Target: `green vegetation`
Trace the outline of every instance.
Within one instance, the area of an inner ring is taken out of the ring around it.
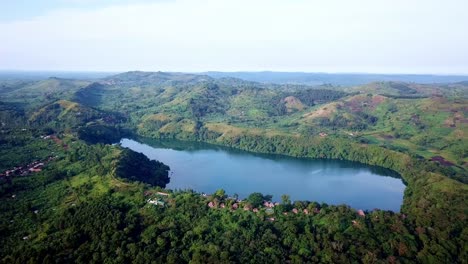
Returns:
[[[262,205],[264,201],[269,201],[273,198],[271,196],[267,195],[268,196],[264,196],[260,193],[256,192],[251,194],[250,194],[248,198],[247,199],[248,203],[253,207],[257,208],[261,206]]]
[[[147,183],[153,186],[159,186],[164,188],[169,181],[168,172],[170,170],[168,166],[158,161],[150,160],[142,153],[138,153],[128,149],[124,149],[121,154],[121,157],[117,163],[115,175],[119,177],[133,181],[138,181],[142,182]]]
[[[119,141],[122,135],[120,129],[113,126],[104,125],[100,124],[90,124],[79,128],[77,132],[77,136],[81,139],[89,143],[95,144],[96,143],[108,143],[106,144],[114,143]]]
[[[51,262],[133,262],[144,263],[258,262],[395,263],[466,263],[468,248],[468,187],[467,124],[468,88],[465,84],[427,85],[387,82],[344,88],[327,86],[313,87],[260,84],[231,78],[216,80],[206,76],[185,74],[130,72],[92,82],[52,78],[40,81],[2,81],[0,88],[0,172],[34,162],[47,160],[42,170],[25,176],[0,177],[0,263]],[[282,204],[271,210],[260,205],[271,197],[255,192],[245,201],[237,202],[221,190],[208,198],[193,192],[174,192],[162,189],[168,182],[168,167],[160,162],[148,160],[144,155],[112,145],[102,144],[115,142],[122,134],[201,141],[257,152],[282,154],[299,157],[346,159],[391,169],[399,173],[407,185],[401,213],[374,210],[362,216],[349,207],[297,201],[291,202],[287,196],[282,197]],[[259,213],[242,209],[259,206]],[[157,192],[169,192],[168,197]]]

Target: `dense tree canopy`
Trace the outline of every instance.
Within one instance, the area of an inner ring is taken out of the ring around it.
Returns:
[[[99,124],[91,124],[93,125],[88,125],[84,127],[79,128],[77,132],[79,138],[90,143],[108,143],[106,144],[114,143],[121,139],[121,134],[118,128],[112,126],[108,126]]]
[[[118,177],[134,181],[138,181],[142,182],[147,183],[153,186],[165,187],[167,183],[169,183],[169,178],[168,173],[170,169],[169,167],[161,162],[153,160],[149,160],[144,154],[133,151],[129,149],[123,149],[120,158],[117,163],[116,170],[115,172]]]

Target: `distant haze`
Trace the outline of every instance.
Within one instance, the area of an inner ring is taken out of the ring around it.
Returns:
[[[200,72],[209,71],[287,71],[322,72],[468,74],[468,15],[468,1],[464,0],[363,0],[357,1],[327,0],[224,0],[135,0],[25,0],[21,1],[0,1],[0,69],[7,70],[70,71],[95,71],[118,72],[131,70]]]
[[[367,84],[373,82],[390,81],[427,84],[442,83],[468,82],[468,75],[442,75],[388,74],[353,74],[347,73],[343,74],[337,73],[316,73],[294,72],[273,72],[269,71],[255,72],[215,72],[206,72],[194,73],[201,75],[207,75],[215,79],[224,78],[235,78],[262,83],[288,84],[317,85],[330,84],[334,86],[347,86]],[[38,80],[53,77],[69,79],[98,79],[117,74],[117,72],[100,72],[60,71],[4,71],[0,70],[0,80],[16,80],[20,79],[25,80]]]
[[[231,77],[245,80],[265,83],[294,84],[320,85],[324,84],[341,85],[360,85],[380,81],[391,81],[410,82],[426,84],[437,83],[448,83],[468,81],[468,76],[458,75],[441,75],[389,74],[340,74],[336,73],[332,74],[324,73],[285,72],[284,72],[265,72],[210,72],[202,73],[215,78]]]

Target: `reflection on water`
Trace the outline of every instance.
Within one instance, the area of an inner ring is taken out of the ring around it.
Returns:
[[[296,158],[278,155],[255,154],[229,148],[197,142],[189,142],[173,140],[159,140],[139,138],[139,142],[128,139],[122,139],[121,146],[143,153],[151,159],[158,159],[171,167],[171,181],[167,187],[175,189],[192,189],[200,192],[211,193],[220,188],[225,189],[228,194],[237,194],[241,197],[245,197],[254,191],[273,195],[274,200],[279,201],[282,194],[289,194],[292,200],[307,200],[337,204],[348,204],[355,208],[364,209],[371,209],[378,208],[388,210],[399,211],[403,197],[404,185],[398,174],[388,169],[348,161],[334,160]]]

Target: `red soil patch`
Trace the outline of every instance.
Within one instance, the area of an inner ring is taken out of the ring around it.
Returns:
[[[446,160],[443,157],[439,156],[435,156],[430,159],[432,161],[433,161],[437,162],[444,166],[454,166],[454,164],[453,163]]]
[[[371,104],[373,108],[374,106],[374,108],[385,101],[385,97],[380,95],[377,95],[372,97],[372,101]]]
[[[60,145],[66,150],[68,149],[68,145],[67,144],[63,144],[63,141],[56,136],[54,135],[50,136],[50,137],[56,144]]]
[[[355,96],[351,98],[346,102],[346,106],[349,107],[350,110],[354,112],[358,112],[362,111],[363,108],[366,108],[374,110],[378,105],[384,102],[386,98],[384,96],[378,95],[372,96],[372,97],[360,95],[361,96]]]
[[[298,110],[300,111],[304,109],[305,107],[299,99],[293,96],[289,96],[285,98],[281,101],[284,103],[286,107],[288,112],[290,112],[294,109]]]
[[[394,138],[392,135],[382,135],[383,138],[387,140],[390,140]]]

